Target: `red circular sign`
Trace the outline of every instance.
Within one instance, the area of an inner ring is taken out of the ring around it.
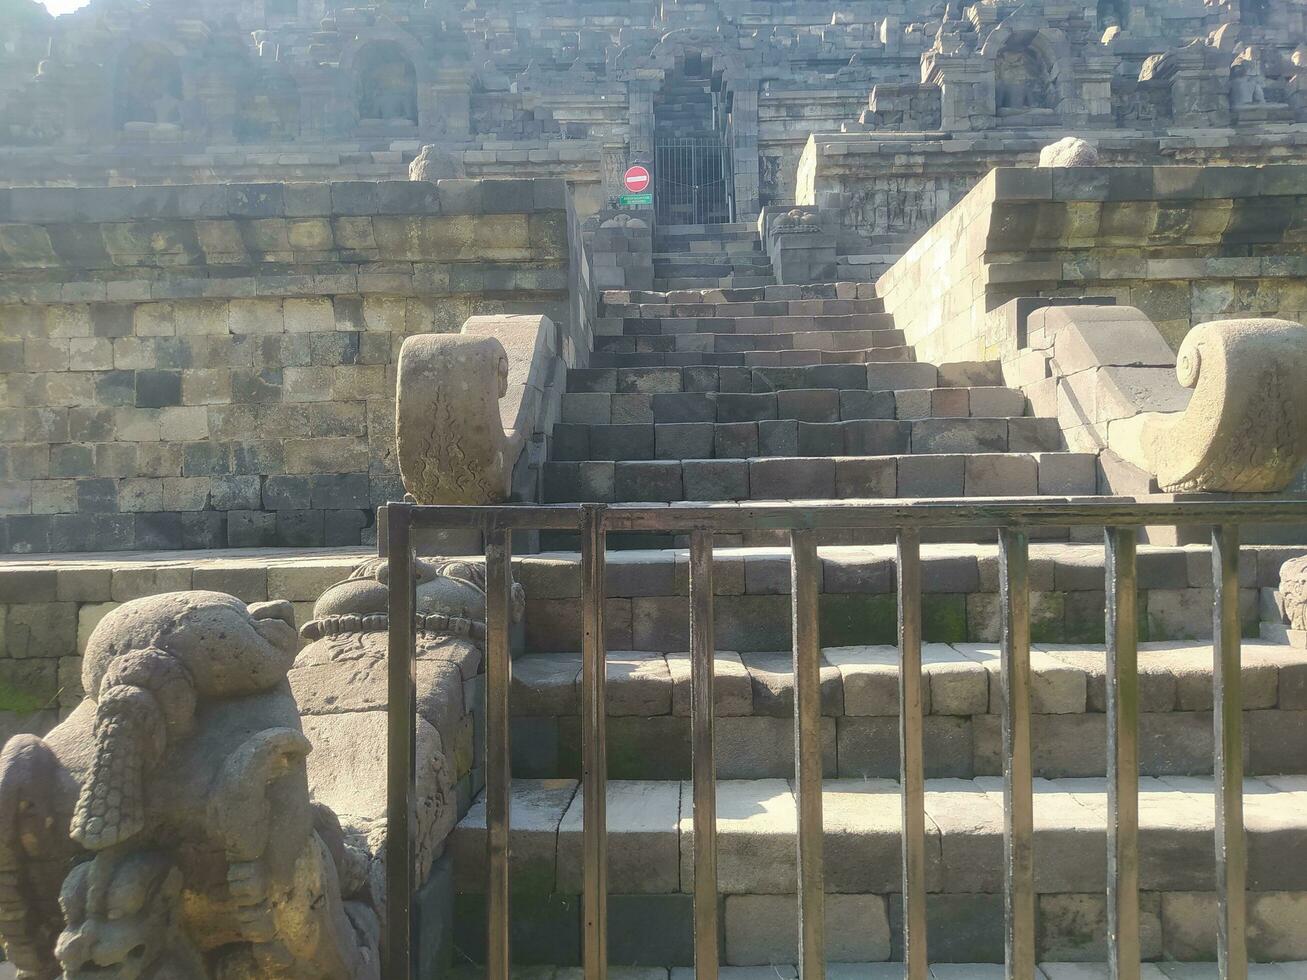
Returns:
[[[636,165],[629,168],[625,173],[623,179],[625,188],[632,193],[640,193],[645,191],[649,188],[651,181],[651,174],[645,166]]]

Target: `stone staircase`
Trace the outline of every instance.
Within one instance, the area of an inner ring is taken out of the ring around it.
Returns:
[[[1029,417],[1021,394],[1004,386],[996,363],[920,364],[868,285],[699,285],[604,296],[604,314],[620,332],[597,337],[589,367],[572,371],[543,480],[548,503],[1091,495],[1097,490],[1094,456],[1065,451],[1053,420]],[[671,535],[610,535],[606,582],[609,950],[615,978],[693,980],[693,863],[687,550]],[[794,739],[790,557],[783,536],[760,533],[717,536],[714,554],[719,871],[724,976],[744,980],[796,976]],[[828,535],[819,551],[827,955],[833,977],[901,977],[902,934],[895,550],[886,533]],[[999,567],[993,536],[954,535],[922,545],[927,852],[931,957],[939,979],[1000,976],[1004,940]],[[1090,539],[1064,532],[1030,545],[1036,878],[1040,980],[1105,977],[1106,743],[1104,551],[1097,530]],[[1186,962],[1215,957],[1211,558],[1206,546],[1139,546],[1142,927],[1147,977],[1208,977],[1211,969]],[[527,596],[523,653],[514,661],[512,690],[514,953],[526,976],[563,980],[581,960],[581,570],[574,537],[541,535],[546,551],[514,562]],[[1302,977],[1307,951],[1307,676],[1305,651],[1250,639],[1243,654],[1250,939],[1256,978]],[[485,952],[485,808],[478,800],[452,836],[457,958],[470,979]],[[1240,597],[1245,635],[1257,637],[1260,604],[1271,605],[1281,563],[1301,548],[1245,547]],[[682,232],[687,245],[712,240],[717,228]],[[750,243],[724,225],[721,242]]]
[[[762,250],[755,225],[749,223],[659,225],[655,231],[654,254],[654,287],[659,291],[680,291],[727,287],[746,288],[766,286],[775,282],[769,257]]]
[[[1093,455],[1065,452],[1056,420],[1027,417],[1022,393],[1003,386],[998,363],[920,364],[866,282],[804,286],[767,286],[605,294],[603,313],[622,333],[598,337],[590,368],[572,370],[544,479],[545,501],[668,502],[683,500],[735,500],[1067,495],[1093,494],[1098,486]],[[840,539],[864,544],[887,540],[874,532]],[[674,542],[642,535],[643,545]],[[749,544],[775,539],[756,533]]]

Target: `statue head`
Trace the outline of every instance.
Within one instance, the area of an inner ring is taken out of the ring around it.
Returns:
[[[195,968],[200,960],[180,929],[182,873],[166,855],[158,852],[124,852],[111,849],[75,867],[66,879],[59,899],[67,925],[57,940],[55,955],[67,980],[146,980],[166,972]]]
[[[214,592],[194,591],[159,595],[127,602],[101,620],[89,639],[83,665],[83,687],[96,705],[93,760],[73,817],[71,835],[84,848],[98,851],[128,841],[146,827],[145,780],[172,740],[191,734],[199,701],[253,694],[271,689],[284,680],[297,652],[292,610],[288,601],[248,605],[232,596]]]

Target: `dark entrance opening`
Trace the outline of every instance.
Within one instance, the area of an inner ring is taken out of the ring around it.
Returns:
[[[655,137],[653,170],[656,220],[661,224],[716,224],[732,221],[734,205],[733,166],[730,151],[730,101],[719,76],[715,77],[710,63],[699,52],[686,52],[666,79],[654,102]]]

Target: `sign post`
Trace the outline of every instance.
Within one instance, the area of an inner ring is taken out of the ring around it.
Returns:
[[[652,179],[650,171],[642,165],[632,165],[623,176],[623,185],[627,193],[623,194],[619,197],[619,202],[622,207],[651,207],[653,203],[653,194],[651,190]]]

